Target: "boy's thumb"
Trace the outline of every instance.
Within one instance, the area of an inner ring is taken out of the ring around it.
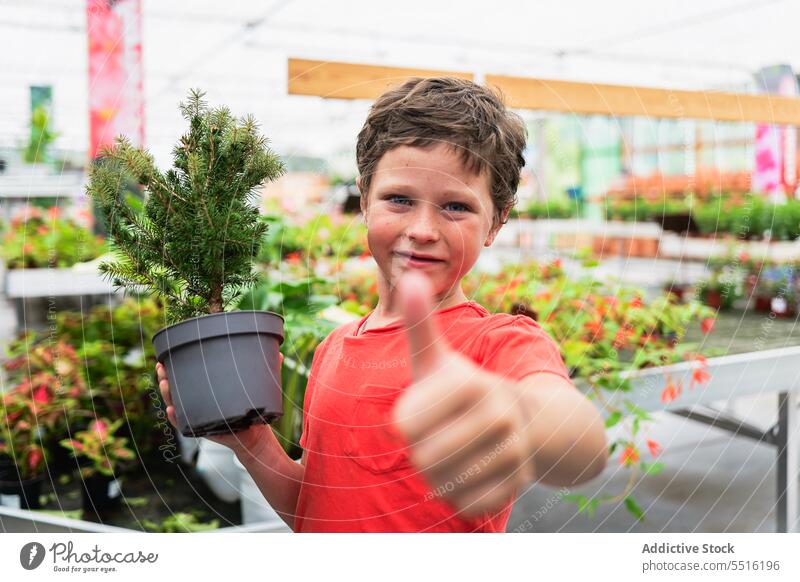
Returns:
[[[412,364],[412,372],[415,380],[419,380],[433,373],[439,365],[441,357],[445,352],[444,338],[440,336],[433,320],[434,302],[433,291],[429,278],[418,271],[410,270],[402,276],[397,289],[400,308],[403,318],[410,349]]]

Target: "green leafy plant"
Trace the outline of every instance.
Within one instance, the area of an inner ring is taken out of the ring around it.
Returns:
[[[151,155],[142,149],[136,148],[124,137],[117,138],[115,145],[102,151],[103,162],[92,167],[87,191],[99,205],[117,253],[117,261],[103,263],[99,269],[117,285],[138,287],[164,297],[168,322],[173,323],[196,316],[224,311],[258,280],[252,268],[268,225],[259,218],[259,210],[252,202],[258,186],[281,175],[284,170],[283,163],[269,148],[252,117],[237,120],[226,107],[209,110],[203,99],[204,93],[194,90],[180,109],[190,128],[173,151],[174,167],[165,173],[158,170]],[[125,177],[131,177],[144,188],[146,195],[143,204],[131,196],[122,197],[119,186]]]
[[[121,419],[111,422],[105,418],[99,418],[91,422],[87,430],[77,432],[74,439],[61,439],[60,444],[72,452],[77,459],[88,461],[87,465],[81,467],[81,476],[86,478],[99,474],[111,477],[115,475],[121,462],[132,461],[135,457],[134,452],[126,446],[129,439],[114,435],[125,420]]]
[[[162,533],[188,533],[210,531],[215,530],[219,528],[219,520],[215,519],[206,523],[200,521],[198,516],[193,513],[179,512],[173,514],[162,521],[160,524],[146,519],[142,522],[146,529],[153,532]]]
[[[106,243],[102,238],[96,237],[89,231],[72,220],[60,218],[60,208],[52,207],[44,212],[34,207],[29,207],[13,218],[3,237],[0,247],[0,254],[8,269],[37,268],[67,268],[81,262],[92,260],[106,252]]]
[[[38,163],[45,162],[49,159],[47,153],[49,147],[59,134],[51,131],[49,116],[46,108],[42,106],[38,106],[32,111],[31,118],[31,132],[29,142],[24,151],[23,156],[24,161],[28,163]]]
[[[28,333],[7,348],[9,358],[3,365],[12,388],[1,395],[0,403],[0,453],[9,456],[15,464],[21,479],[31,478],[42,472],[51,453],[49,440],[51,436],[63,433],[69,421],[69,417],[77,409],[79,398],[86,390],[75,349],[64,342],[55,342],[50,345],[36,344],[34,334]]]
[[[148,297],[127,297],[116,306],[101,305],[93,307],[87,312],[65,311],[57,313],[55,328],[58,336],[76,347],[91,392],[79,401],[81,409],[96,417],[119,418],[125,416],[128,420],[126,427],[141,453],[146,453],[159,444],[158,439],[163,436],[161,431],[152,431],[156,421],[152,397],[153,371],[150,363],[154,355],[154,349],[149,339],[164,323],[164,311],[158,301]]]
[[[576,200],[570,199],[568,200],[558,200],[536,201],[530,203],[525,209],[525,213],[529,218],[538,219],[562,219],[580,217],[583,212],[583,204]]]

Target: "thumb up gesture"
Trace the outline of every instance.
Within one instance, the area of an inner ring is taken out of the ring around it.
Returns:
[[[516,490],[534,478],[528,415],[513,382],[482,369],[471,360],[448,346],[433,320],[433,291],[427,275],[410,269],[398,283],[397,296],[404,320],[411,356],[413,383],[397,402],[394,411],[395,426],[408,444],[411,460],[431,486],[431,495],[447,500],[466,516],[498,509],[516,495]]]

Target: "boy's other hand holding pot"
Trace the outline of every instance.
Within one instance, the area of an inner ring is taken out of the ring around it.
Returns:
[[[238,455],[243,452],[255,456],[259,456],[260,449],[268,444],[268,440],[264,438],[265,432],[271,430],[267,424],[253,424],[247,428],[234,433],[209,436],[203,437],[232,449]],[[156,370],[161,394],[166,406],[166,411],[169,422],[177,429],[177,420],[175,414],[175,408],[171,396],[165,366],[157,361]],[[284,360],[283,354],[279,354],[281,368]]]

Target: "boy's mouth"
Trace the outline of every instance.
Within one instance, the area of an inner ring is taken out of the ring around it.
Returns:
[[[431,255],[396,251],[395,250],[394,255],[405,261],[409,266],[424,266],[444,263],[444,260],[435,257]]]

